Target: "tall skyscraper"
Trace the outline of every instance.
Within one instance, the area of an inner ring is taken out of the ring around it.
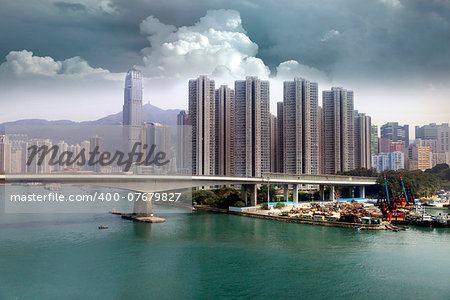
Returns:
[[[192,156],[191,145],[192,147],[192,138],[191,140],[192,129],[189,125],[189,117],[187,111],[183,110],[177,115],[177,154],[176,158],[177,164],[177,173],[182,174],[186,174],[191,173],[191,163],[190,163]]]
[[[379,150],[379,143],[378,130],[378,126],[376,125],[371,125],[371,150],[372,154],[378,154]]]
[[[140,71],[133,68],[127,72],[125,80],[124,97],[123,116],[125,151],[130,151],[136,143],[141,141],[142,119],[142,92],[143,88],[142,81],[142,75]],[[139,152],[140,148],[138,148]]]
[[[439,125],[438,125],[434,123],[430,123],[432,124],[421,126],[423,127],[416,126],[415,129],[415,139],[437,139],[437,129]]]
[[[319,174],[323,174],[325,173],[324,169],[325,163],[324,147],[325,143],[324,138],[324,134],[323,115],[323,109],[319,105],[318,110],[318,119],[319,127],[318,125],[319,137]]]
[[[284,102],[281,101],[277,102],[277,130],[278,134],[277,139],[277,147],[276,166],[276,172],[283,173],[284,168],[283,157],[283,107],[283,103]]]
[[[170,144],[170,126],[154,122],[144,123],[144,137],[145,139],[143,144],[147,144],[147,148],[143,152],[145,153],[145,157],[149,157],[151,161],[154,160],[157,153],[161,152],[165,154],[165,159],[171,160],[172,154],[169,150]],[[145,169],[151,174],[164,174],[168,173],[169,169],[169,165],[165,165],[160,167],[153,164],[154,165],[147,166],[141,165],[140,170]]]
[[[386,170],[395,170],[404,169],[405,165],[404,153],[403,152],[395,151],[396,152],[386,153],[381,153],[372,155],[371,162],[372,168],[376,169],[378,173],[380,173]]]
[[[11,146],[6,135],[0,135],[0,173],[6,173],[10,172],[10,166]]]
[[[86,156],[90,154],[89,153],[91,150],[90,141],[86,140],[85,140],[81,142],[81,144],[80,151],[84,151]],[[85,166],[80,166],[78,167],[80,168],[85,170],[89,170],[89,166],[87,164],[87,159],[84,165]],[[79,166],[77,164],[75,167],[77,167]]]
[[[189,118],[192,129],[192,173],[196,175],[211,175],[215,174],[215,145],[216,147],[215,137],[215,82],[206,76],[201,76],[197,78],[189,81]]]
[[[301,78],[296,78],[292,81],[284,81],[283,108],[283,151],[284,173],[295,174],[319,174],[319,133],[318,128],[319,124],[318,119],[318,84]]]
[[[277,159],[279,146],[278,143],[278,128],[277,117],[274,115],[270,114],[270,172],[277,172]]]
[[[96,135],[91,138],[90,139],[90,144],[89,142],[90,150],[89,152],[98,151],[98,152],[102,152],[101,147],[101,137],[100,137],[97,135]],[[90,166],[90,170],[92,170],[95,172],[100,172],[100,169],[101,167],[99,163],[94,164],[96,165]]]
[[[235,136],[235,174],[242,176],[261,176],[263,172],[270,172],[270,139],[269,124],[270,120],[269,109],[269,98],[270,88],[269,81],[260,80],[256,77],[248,77],[244,80],[235,81]]]
[[[45,155],[44,151],[39,151],[27,167],[28,173],[37,174],[46,174],[51,173],[52,167],[50,164],[51,155]],[[35,146],[38,151],[41,147],[45,146],[49,149],[52,148],[52,144],[51,140],[47,139],[31,139],[28,144],[29,147]],[[24,163],[26,163],[33,157],[27,157],[27,161]],[[42,164],[38,164],[41,159],[42,158]],[[31,152],[29,150],[28,155],[31,156]],[[44,154],[44,159],[42,157]]]
[[[388,139],[393,142],[404,141],[406,148],[409,144],[409,125],[400,126],[397,122],[389,122],[381,126],[381,138]]]
[[[333,174],[340,171],[346,171],[354,169],[354,159],[355,155],[354,146],[354,115],[353,92],[342,88],[333,87],[331,91],[323,91],[323,113],[324,139],[325,143],[324,146],[325,164],[324,171],[328,174]]]
[[[216,170],[216,174],[221,175],[230,175],[234,174],[234,156],[235,134],[235,123],[234,119],[235,115],[235,107],[234,90],[226,86],[221,86],[215,93],[215,139],[216,143],[215,148]]]
[[[443,124],[437,127],[437,140],[438,138],[437,147],[437,151],[441,153],[448,152],[450,152],[450,128],[448,124]]]
[[[363,113],[359,113],[355,111],[355,124],[354,128],[355,134],[355,168],[364,168],[371,169],[371,129],[372,131],[371,122],[371,117],[367,116]]]
[[[26,160],[27,160],[28,136],[24,134],[8,134],[7,136],[10,147],[11,154],[10,159],[11,159],[10,172],[13,173],[27,173],[27,169]]]

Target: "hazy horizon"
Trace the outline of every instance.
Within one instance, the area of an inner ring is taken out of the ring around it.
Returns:
[[[450,4],[444,1],[392,0],[380,0],[362,3],[355,0],[278,2],[264,1],[209,1],[137,2],[81,0],[75,1],[20,1],[11,2],[0,0],[2,4],[0,35],[3,41],[0,47],[0,123],[31,118],[80,121],[94,120],[121,111],[123,103],[123,86],[126,71],[134,65],[144,73],[144,101],[163,109],[187,109],[187,81],[200,75],[208,75],[216,80],[216,86],[227,84],[233,87],[235,81],[252,75],[271,80],[271,113],[276,114],[276,102],[282,100],[282,81],[302,77],[318,83],[320,91],[339,85],[355,92],[355,109],[372,117],[372,123],[379,126],[390,121],[409,124],[412,138],[415,126],[433,123],[449,123],[450,107],[450,39]]]

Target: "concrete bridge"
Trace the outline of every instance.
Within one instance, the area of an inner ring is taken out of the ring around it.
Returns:
[[[116,188],[145,193],[166,191],[170,190],[197,187],[225,186],[236,185],[241,186],[243,201],[252,205],[256,205],[257,201],[257,186],[263,184],[271,184],[282,185],[284,189],[284,199],[287,200],[289,186],[293,187],[293,201],[298,204],[298,192],[300,185],[319,185],[320,198],[324,200],[324,189],[327,185],[330,189],[330,200],[334,200],[335,186],[342,186],[359,187],[360,193],[360,197],[365,197],[365,186],[376,185],[376,178],[372,177],[367,177],[332,175],[294,175],[275,173],[264,173],[262,177],[217,176],[199,175],[152,175],[118,174],[80,173],[53,173],[51,174],[0,174],[0,182],[9,183],[28,183],[32,182],[47,183],[57,183],[79,185],[89,185]],[[145,210],[144,215],[150,215],[152,210],[150,201],[147,203],[135,203],[134,212]],[[247,191],[250,191],[250,200],[247,195],[248,195]]]

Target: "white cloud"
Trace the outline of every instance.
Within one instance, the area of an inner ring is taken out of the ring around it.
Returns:
[[[330,30],[323,34],[323,35],[320,39],[321,42],[325,42],[333,39],[339,36],[340,34],[341,33],[337,30],[333,29],[334,30]]]
[[[327,76],[322,72],[317,69],[304,65],[303,65],[298,62],[294,60],[290,60],[281,63],[277,68],[277,78],[281,80],[291,80],[295,77],[302,77],[311,81],[317,82],[319,81],[323,82],[324,81],[328,81]]]
[[[402,7],[402,5],[400,1],[401,0],[379,0],[380,2],[393,7]]]
[[[83,59],[78,56],[66,59],[62,61],[57,61],[48,56],[42,57],[33,55],[33,52],[25,50],[20,51],[11,51],[6,57],[6,61],[0,65],[0,74],[20,76],[28,76],[32,75],[52,77],[54,76],[77,77],[93,76],[108,79],[115,79],[117,78],[116,74],[112,74],[107,70],[100,68],[93,68]]]
[[[150,77],[164,77],[179,78],[197,76],[201,74],[208,74],[228,72],[232,77],[243,77],[247,75],[254,75],[262,77],[268,77],[270,72],[262,60],[256,57],[258,47],[246,34],[242,26],[240,15],[237,11],[229,10],[210,10],[195,25],[177,28],[171,25],[165,25],[151,15],[139,25],[142,33],[147,36],[151,46],[142,50],[144,66],[144,74]]]

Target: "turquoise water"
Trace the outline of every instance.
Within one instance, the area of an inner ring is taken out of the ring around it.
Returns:
[[[386,299],[409,298],[448,299],[450,292],[450,229],[417,228],[402,232],[373,232],[284,223],[221,214],[197,212],[191,214],[179,213],[174,209],[155,207],[157,215],[167,217],[167,223],[147,224],[134,223],[106,213],[84,214],[0,214],[0,299],[155,299],[243,298],[285,299],[290,298]],[[109,230],[98,230],[98,225],[109,225]]]

